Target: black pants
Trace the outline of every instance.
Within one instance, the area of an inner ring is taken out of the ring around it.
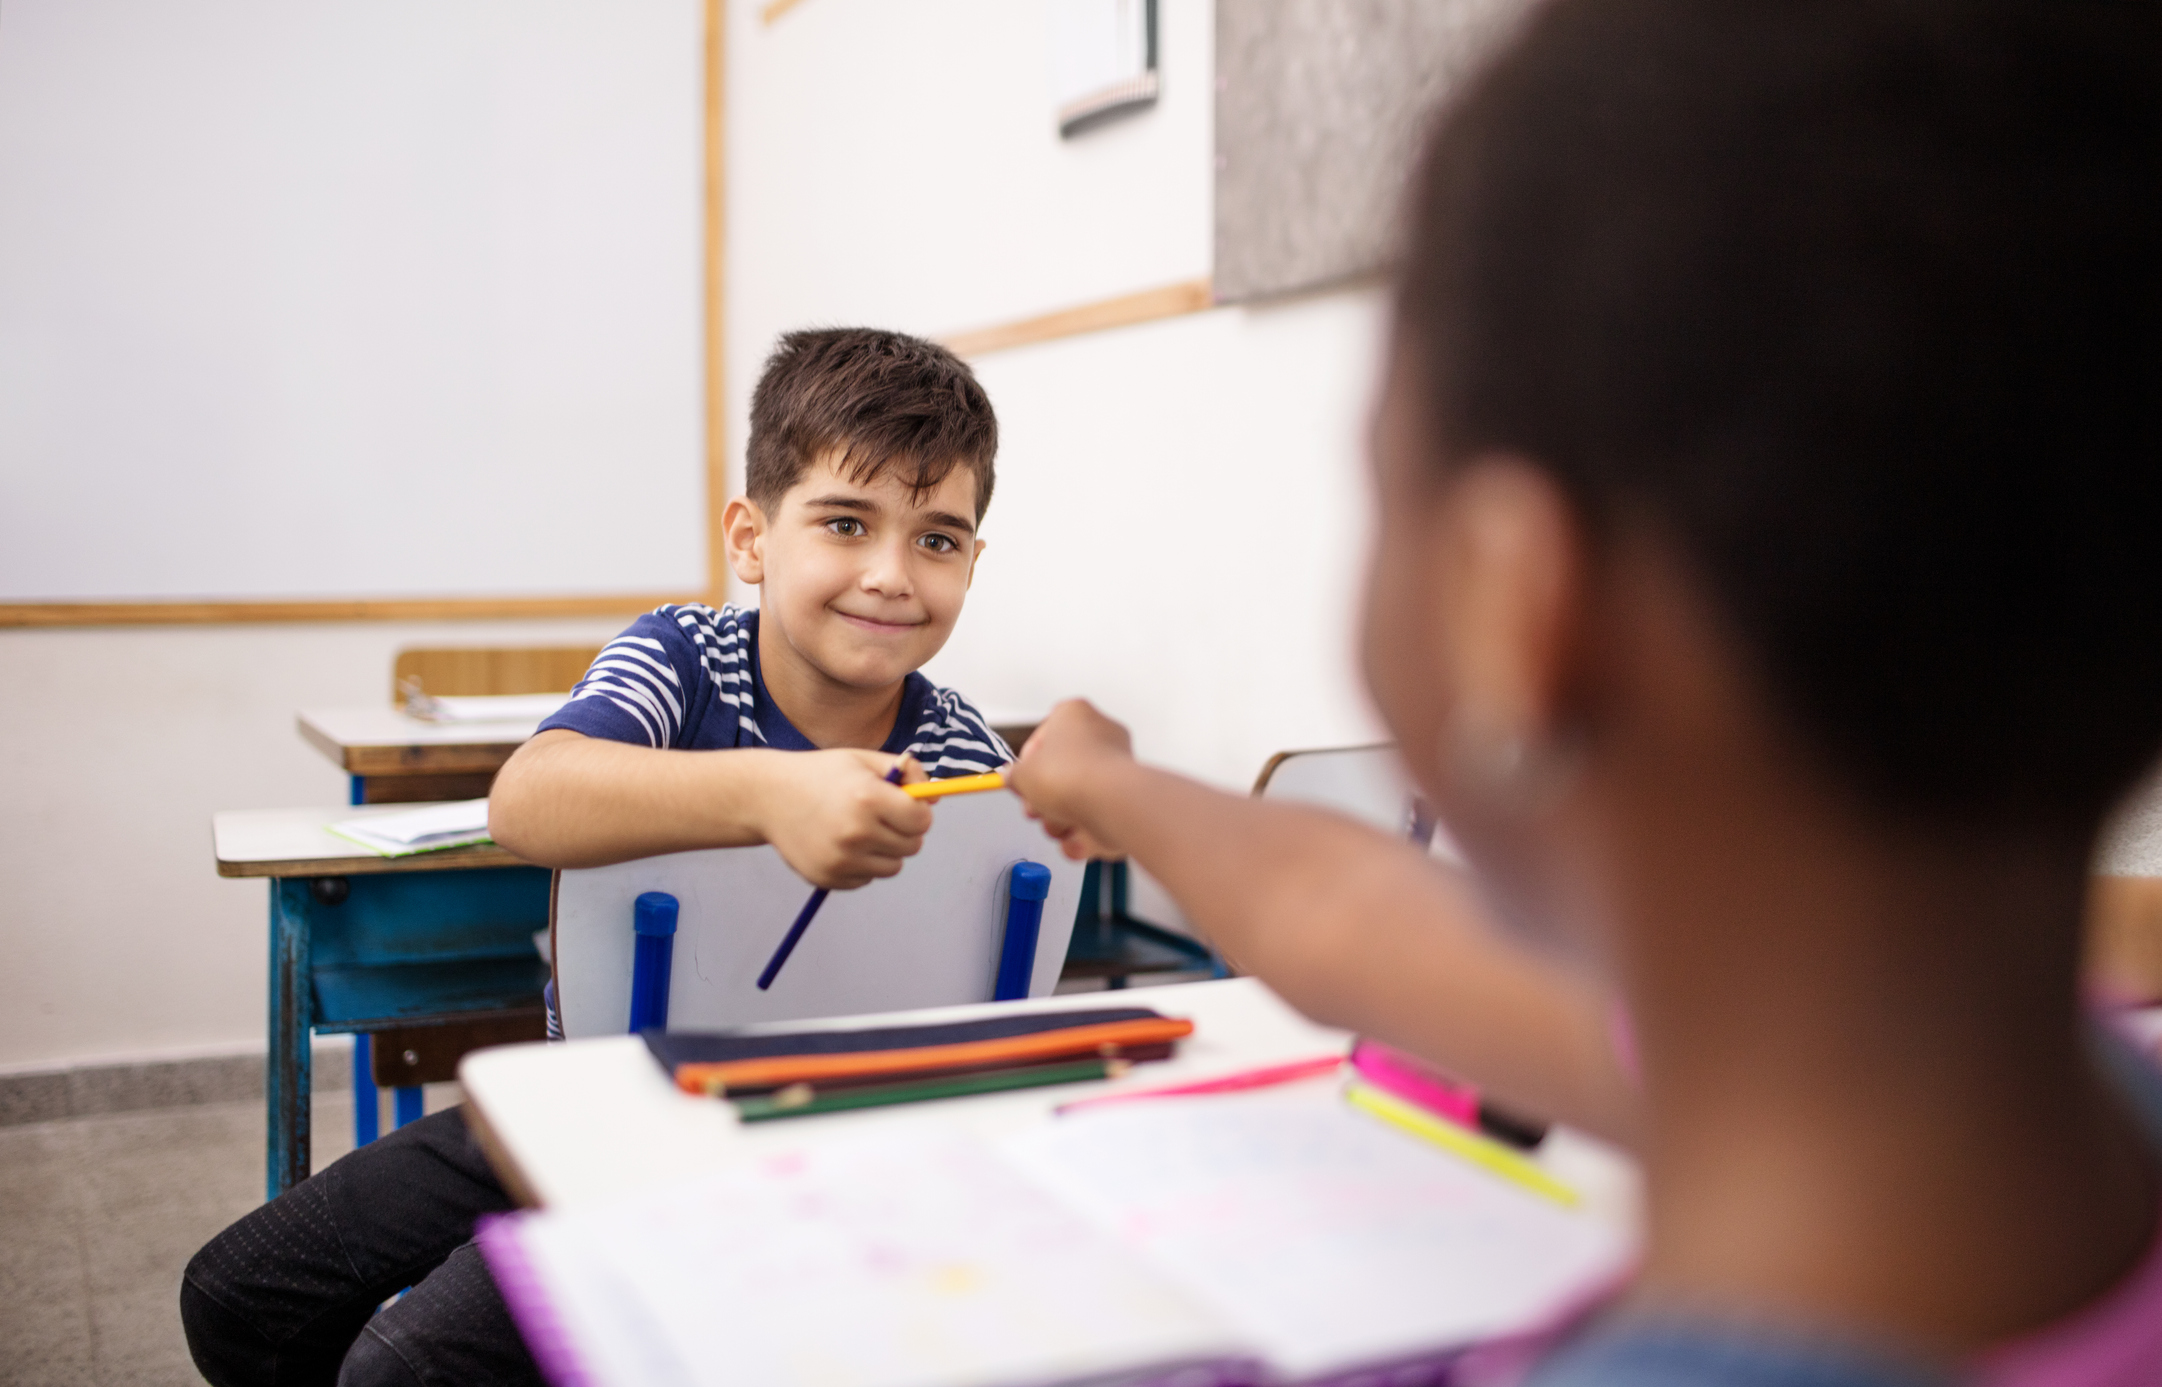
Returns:
[[[335,1383],[350,1387],[542,1383],[472,1238],[477,1217],[512,1207],[456,1108],[422,1118],[353,1152],[235,1223],[199,1251],[187,1268],[181,1288],[182,1320],[197,1367],[214,1387],[298,1387]],[[408,1285],[412,1291],[380,1313],[377,1306]]]

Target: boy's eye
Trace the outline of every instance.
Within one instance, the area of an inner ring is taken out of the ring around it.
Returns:
[[[825,522],[826,527],[830,532],[843,537],[858,537],[866,533],[862,521],[849,517],[836,517]]]
[[[920,543],[938,553],[956,552],[959,546],[950,536],[934,533],[923,536]]]

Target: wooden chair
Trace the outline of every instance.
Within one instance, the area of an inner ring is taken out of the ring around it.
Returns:
[[[546,1024],[539,994],[486,1000],[473,1009],[432,1018],[429,1024],[372,1026],[354,1031],[355,1144],[364,1144],[380,1134],[377,1087],[393,1088],[395,1124],[401,1126],[422,1114],[422,1085],[454,1079],[458,1061],[469,1051],[491,1045],[544,1038]],[[511,648],[408,648],[395,655],[391,699],[401,709],[416,692],[437,696],[484,696],[569,692],[597,656],[600,646]],[[355,802],[418,802],[481,798],[490,793],[495,772],[368,776]],[[546,922],[541,919],[504,919],[498,923],[496,944],[512,954]],[[503,871],[541,874],[541,869],[516,868]]]

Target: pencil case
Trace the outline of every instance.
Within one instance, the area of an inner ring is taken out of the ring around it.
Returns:
[[[823,1090],[850,1085],[1011,1069],[1063,1060],[1139,1060],[1168,1057],[1175,1042],[1193,1031],[1192,1023],[1141,1007],[999,1016],[975,1021],[865,1029],[753,1034],[649,1031],[643,1034],[651,1051],[682,1090],[693,1094],[737,1096],[772,1092],[799,1083]]]

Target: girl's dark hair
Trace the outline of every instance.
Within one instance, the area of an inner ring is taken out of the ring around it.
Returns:
[[[1880,806],[1933,819],[2088,830],[2162,745],[2162,6],[2123,0],[1552,0],[1474,83],[1438,129],[1413,186],[1399,325],[1420,366],[1442,460],[1505,449],[1548,467],[1579,505],[1594,540],[1628,518],[1658,525],[1687,555],[1793,724]]]
[[[988,397],[966,364],[942,345],[896,332],[866,328],[803,329],[783,335],[764,367],[752,399],[746,470],[746,493],[769,513],[819,456],[838,449],[841,470],[862,484],[897,469],[918,497],[939,485],[955,467],[967,468],[975,480],[975,518],[980,521],[993,493],[998,426]]]

